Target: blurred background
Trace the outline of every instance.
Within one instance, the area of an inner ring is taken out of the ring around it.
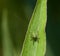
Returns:
[[[35,6],[36,2],[36,0],[0,0],[0,56],[7,56],[5,55],[9,56],[10,53],[10,56],[13,56],[11,55],[15,56],[19,56],[21,51],[24,39],[27,29],[29,22]],[[47,49],[46,56],[60,56],[60,1],[58,0],[57,1],[53,0],[48,0],[47,5],[47,21],[46,32],[47,38],[46,36],[47,44]],[[8,51],[9,49],[9,53]]]

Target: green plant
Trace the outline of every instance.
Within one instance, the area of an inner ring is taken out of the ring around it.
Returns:
[[[47,8],[47,0],[37,0],[36,5],[31,19],[28,28],[23,45],[22,51],[20,56],[44,56],[46,51],[46,33],[45,32],[46,21],[47,21],[47,9],[46,9]],[[34,44],[33,44],[33,41],[34,41]],[[31,40],[31,39],[33,39]],[[39,39],[37,40],[37,39]],[[40,40],[38,41],[38,40]],[[35,40],[34,40],[35,39]]]
[[[10,35],[8,27],[8,20],[7,16],[8,18],[8,13],[7,9],[3,9],[2,16],[2,33],[3,37],[2,35],[3,42],[2,40],[3,44],[3,56],[13,56],[13,47],[12,42],[10,38]]]

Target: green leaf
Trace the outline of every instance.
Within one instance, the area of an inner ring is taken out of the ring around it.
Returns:
[[[21,56],[44,56],[46,51],[46,35],[45,30],[47,18],[47,0],[37,0],[36,5],[34,11],[32,15],[32,17],[29,24],[27,32],[25,38],[23,45],[22,52],[21,51]]]
[[[10,38],[11,38],[10,35],[8,27],[8,10],[7,9],[3,9],[2,14],[2,26],[1,24],[2,28],[2,36],[3,34],[2,38],[3,48],[3,56],[13,56],[13,47],[12,42]]]

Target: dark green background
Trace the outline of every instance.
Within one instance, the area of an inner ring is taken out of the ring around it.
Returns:
[[[48,18],[47,23],[47,30],[46,28],[47,36],[47,42],[49,42],[54,53],[54,56],[60,56],[60,0],[48,0],[47,11],[48,11],[47,14],[48,15],[47,18]]]

